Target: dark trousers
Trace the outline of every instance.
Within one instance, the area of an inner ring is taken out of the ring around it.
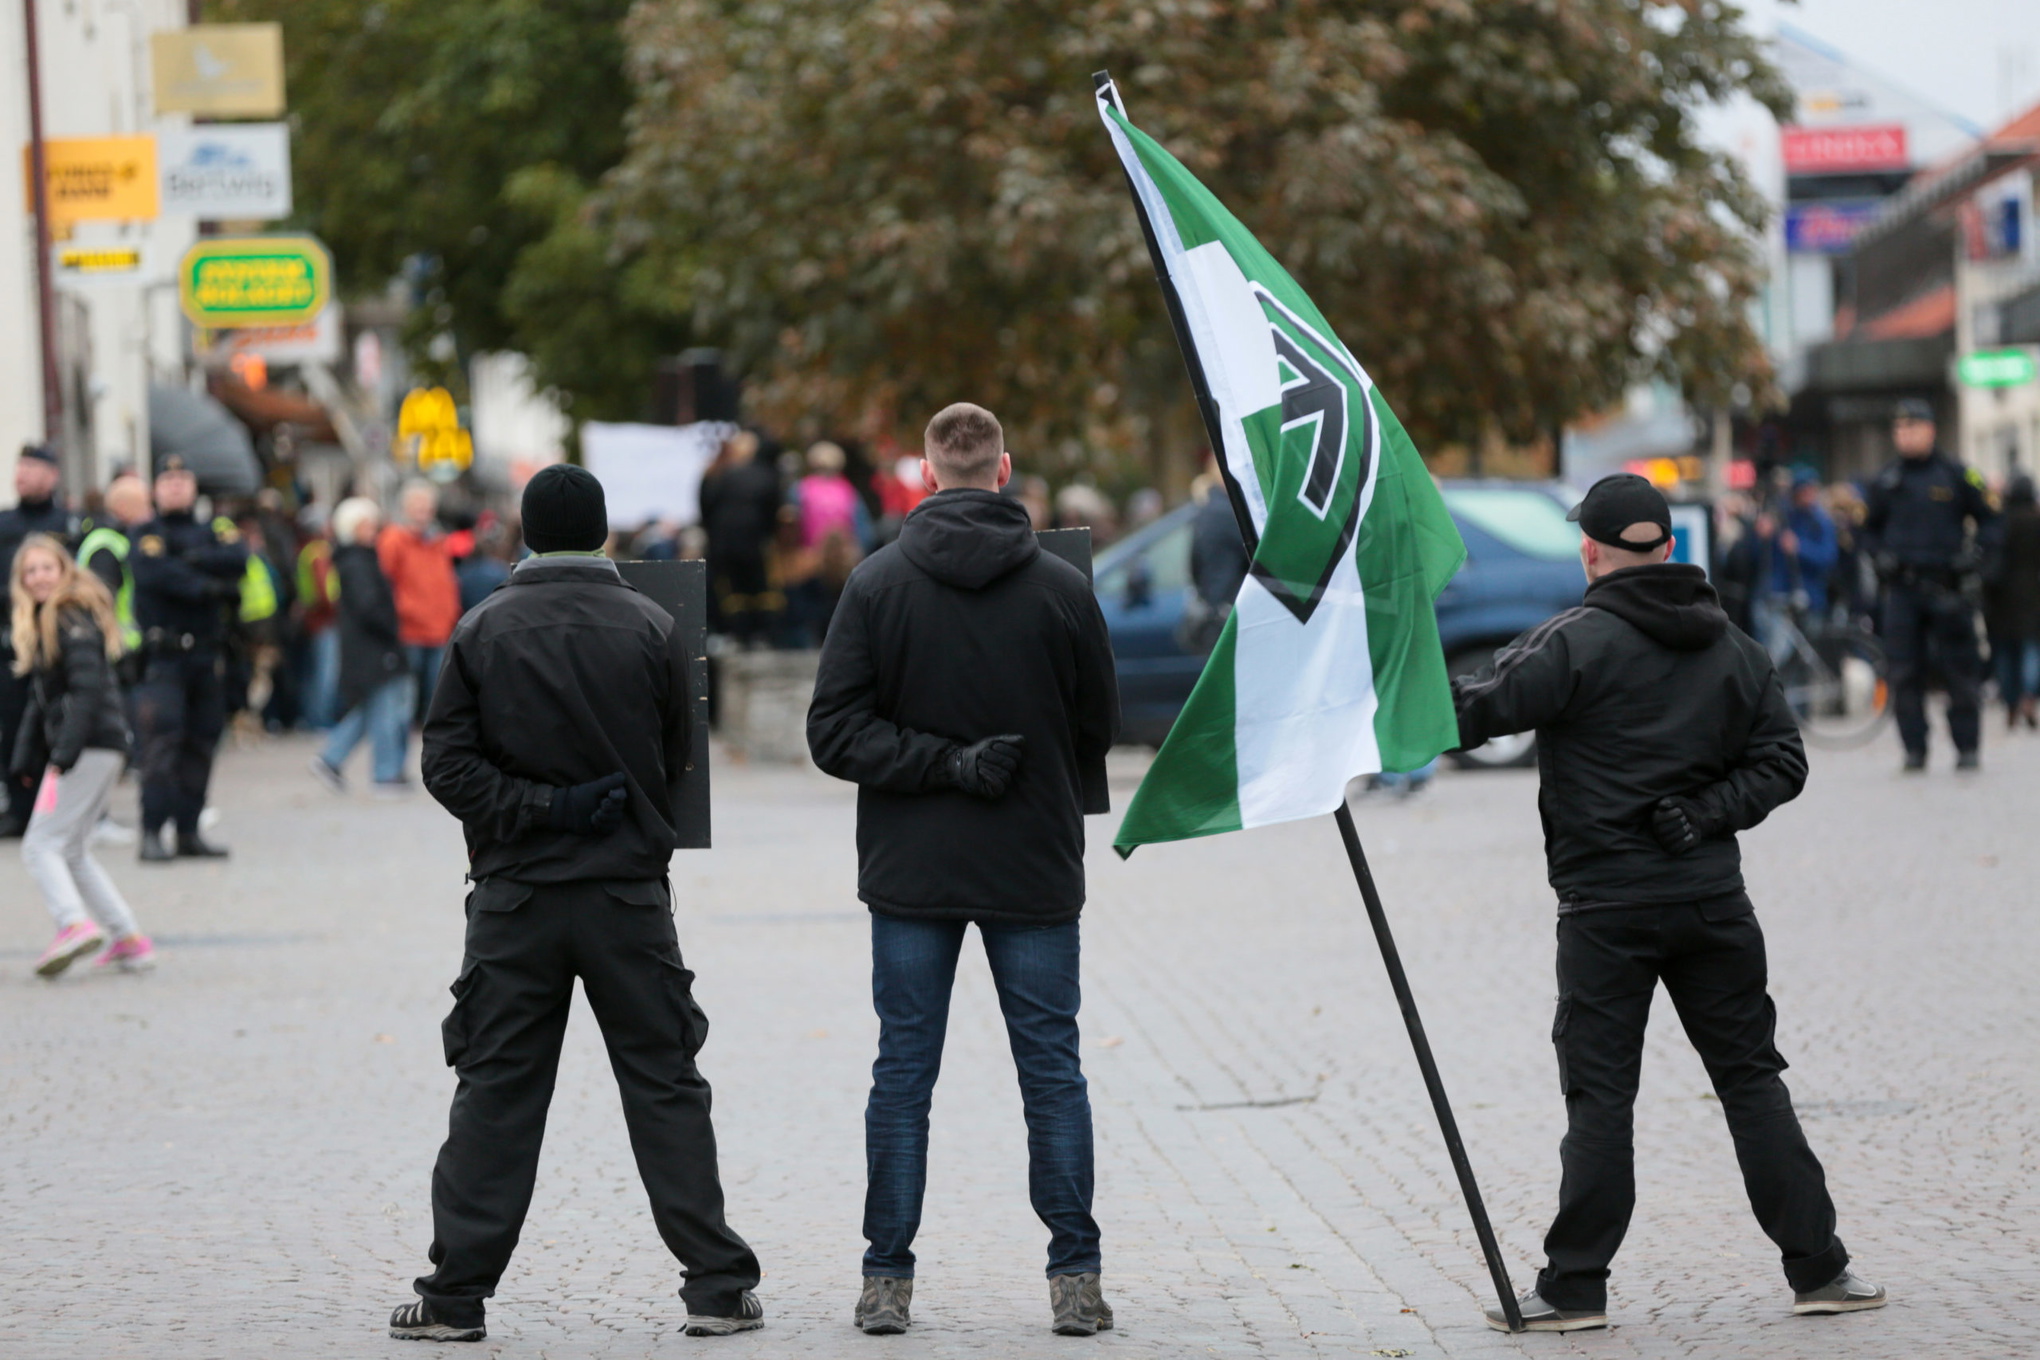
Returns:
[[[531,1198],[575,980],[578,976],[609,1051],[637,1164],[658,1232],[684,1268],[681,1296],[694,1314],[729,1315],[760,1278],[757,1257],[725,1223],[708,1084],[694,1065],[709,1024],[690,994],[693,975],[682,964],[666,885],[660,882],[524,884],[489,878],[476,886],[469,899],[465,957],[443,1033],[447,1060],[459,1081],[432,1180],[434,1272],[415,1281],[414,1288],[450,1324],[477,1325],[515,1249]]]
[[[1078,922],[1042,927],[979,925],[1018,1072],[1028,1135],[1030,1200],[1049,1233],[1048,1276],[1100,1271],[1100,1232],[1091,1212],[1094,1176],[1091,1112],[1080,1062],[1077,1017],[1080,999]],[[867,1174],[864,1275],[912,1278],[916,1258],[911,1246],[919,1226],[925,1189],[930,1105],[940,1066],[955,970],[968,924],[961,921],[910,920],[872,914],[874,1004],[882,1027],[866,1116]]]
[[[1896,723],[1907,752],[1924,755],[1928,749],[1929,729],[1924,706],[1929,669],[1942,675],[1948,695],[1947,720],[1952,741],[1958,751],[1977,751],[1980,740],[1980,688],[1982,661],[1976,636],[1974,608],[1957,590],[1926,584],[1888,586],[1884,595],[1881,632],[1889,661]]]
[[[5,799],[0,804],[0,816],[9,816],[23,827],[30,820],[34,798],[41,776],[40,770],[24,778],[16,778],[5,774],[30,699],[31,681],[27,676],[16,676],[12,673],[13,651],[0,647],[0,783],[5,785]]]
[[[217,657],[207,650],[150,656],[133,696],[139,748],[143,828],[154,833],[173,822],[180,836],[194,836],[206,801],[214,755],[226,718],[224,689]]]
[[[1604,1309],[1609,1266],[1627,1230],[1634,1206],[1633,1119],[1646,1024],[1656,984],[1662,981],[1721,1101],[1754,1215],[1781,1252],[1784,1273],[1796,1292],[1820,1288],[1840,1274],[1850,1259],[1834,1231],[1836,1218],[1819,1162],[1808,1147],[1779,1073],[1787,1066],[1774,1044],[1776,1009],[1768,996],[1764,938],[1745,896],[1704,903],[1626,907],[1561,916],[1558,926],[1558,1005],[1553,1034],[1568,1115],[1559,1209],[1545,1242],[1549,1263],[1537,1278],[1539,1295],[1559,1309]]]

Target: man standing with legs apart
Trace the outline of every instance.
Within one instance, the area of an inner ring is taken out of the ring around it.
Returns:
[[[859,895],[872,911],[873,993],[882,1031],[866,1118],[868,1177],[862,1290],[854,1320],[866,1333],[891,1334],[907,1329],[925,1180],[929,1106],[940,1063],[955,969],[968,925],[977,922],[1008,1029],[1028,1124],[1031,1204],[1051,1233],[1047,1268],[1055,1332],[1086,1336],[1114,1325],[1100,1286],[1100,1233],[1092,1215],[1093,1131],[1078,1046],[1079,916],[1084,900],[1084,814],[1108,811],[1104,758],[1118,731],[1118,700],[1109,634],[1084,573],[1041,551],[1022,503],[999,493],[1013,471],[999,422],[985,409],[961,402],[938,412],[927,428],[922,475],[934,493],[907,517],[898,539],[853,570],[827,634],[807,729],[811,753],[822,771],[858,783]]]
[[[678,948],[667,872],[676,837],[677,790],[691,749],[686,660],[671,616],[626,584],[602,551],[608,528],[601,484],[583,468],[557,464],[534,475],[522,496],[526,541],[535,554],[455,629],[425,726],[423,772],[428,791],[463,822],[472,865],[465,954],[443,1040],[459,1081],[432,1181],[434,1272],[414,1282],[420,1300],[394,1311],[393,1338],[476,1342],[484,1337],[484,1306],[507,1267],[528,1210],[576,976],[604,1035],[642,1180],[662,1239],[683,1265],[687,1335],[723,1335],[762,1327],[757,1258],[725,1222],[707,1085],[694,1064],[708,1030]]]
[[[1568,1116],[1558,1214],[1545,1240],[1549,1262],[1520,1304],[1529,1330],[1564,1331],[1607,1326],[1606,1279],[1634,1207],[1632,1115],[1651,996],[1661,980],[1708,1071],[1730,1128],[1752,1209],[1780,1252],[1797,1314],[1835,1313],[1882,1307],[1886,1293],[1851,1273],[1820,1164],[1807,1145],[1782,1079],[1762,934],[1743,884],[1736,836],[1800,793],[1808,770],[1796,726],[1767,653],[1728,621],[1699,567],[1671,563],[1670,511],[1662,495],[1640,477],[1623,473],[1597,483],[1573,514],[1584,532],[1581,554],[1589,584],[1583,605],[1547,621],[1504,648],[1487,670],[1453,682],[1462,743],[1469,748],[1496,736],[1536,729],[1549,878],[1559,898],[1555,1047]],[[1489,1324],[1507,1330],[1500,1309],[1488,1310]]]

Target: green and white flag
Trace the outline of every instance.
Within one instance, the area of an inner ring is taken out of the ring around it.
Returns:
[[[1465,549],[1426,467],[1380,392],[1300,287],[1227,209],[1160,145],[1130,125],[1108,83],[1099,89],[1099,109],[1131,182],[1161,273],[1180,306],[1179,331],[1208,422],[1217,427],[1228,490],[1253,548],[1251,570],[1192,695],[1130,805],[1114,845],[1124,855],[1140,844],[1195,837],[1333,812],[1354,775],[1416,769],[1457,743],[1457,727],[1432,602],[1463,561]]]

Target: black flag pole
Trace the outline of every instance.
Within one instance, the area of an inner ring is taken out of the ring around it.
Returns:
[[[1510,1332],[1525,1331],[1519,1306],[1419,1014],[1349,807],[1342,801],[1334,815],[1451,1160]],[[1167,269],[1153,223],[1129,171],[1128,186],[1213,453],[1251,557],[1258,540],[1224,454],[1222,427],[1198,354],[1190,336],[1181,300]],[[1125,110],[1108,72],[1094,73],[1094,90],[1123,115]]]

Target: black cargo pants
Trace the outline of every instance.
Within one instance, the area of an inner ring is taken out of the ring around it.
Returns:
[[[660,881],[524,884],[493,877],[477,884],[469,898],[465,957],[443,1029],[447,1060],[458,1076],[447,1136],[432,1174],[434,1272],[413,1285],[444,1321],[477,1326],[515,1247],[531,1198],[575,977],[579,978],[610,1055],[638,1168],[660,1236],[684,1268],[681,1295],[693,1314],[728,1315],[760,1278],[756,1255],[725,1223],[708,1085],[694,1065],[709,1026],[690,994],[693,975],[682,964],[666,885]]]
[[[173,823],[180,837],[195,837],[207,798],[216,749],[226,722],[225,696],[217,656],[211,649],[159,652],[149,656],[132,700],[138,732],[142,824],[151,833]]]
[[[1626,1232],[1634,1206],[1633,1117],[1646,1024],[1655,987],[1662,981],[1722,1103],[1752,1208],[1762,1229],[1780,1249],[1785,1276],[1796,1292],[1820,1288],[1841,1273],[1850,1259],[1835,1232],[1836,1217],[1820,1164],[1809,1149],[1779,1074],[1787,1065],[1773,1043],[1777,1013],[1768,995],[1764,938],[1745,894],[1699,902],[1592,910],[1559,917],[1557,960],[1559,999],[1553,1033],[1569,1125],[1561,1146],[1562,1176],[1559,1210],[1545,1241],[1549,1264],[1537,1277],[1540,1296],[1562,1310],[1604,1309],[1609,1266]]]
[[[1887,585],[1880,623],[1890,668],[1895,718],[1906,751],[1923,756],[1930,746],[1926,694],[1930,669],[1939,673],[1947,689],[1947,721],[1952,742],[1960,753],[1979,749],[1982,660],[1976,632],[1974,607],[1956,588],[1929,582]]]

